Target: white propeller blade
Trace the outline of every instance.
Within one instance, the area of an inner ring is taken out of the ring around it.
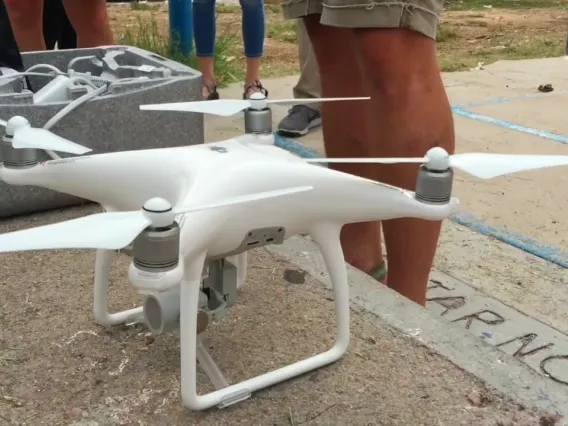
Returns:
[[[155,104],[141,105],[139,110],[169,111],[191,112],[218,115],[219,116],[231,116],[249,107],[250,103],[246,100],[234,100],[229,99],[225,100],[216,100],[206,101],[186,102]]]
[[[14,148],[31,148],[55,151],[81,155],[91,151],[91,149],[78,144],[56,135],[48,130],[39,128],[27,127],[28,128],[17,129],[14,135],[12,144]]]
[[[403,157],[397,158],[396,157],[390,158],[376,158],[370,157],[368,158],[307,158],[303,160],[309,163],[342,163],[347,164],[351,163],[372,164],[386,164],[409,163],[422,163],[426,162],[426,157],[416,158],[407,158]]]
[[[371,99],[367,97],[337,98],[290,99],[276,100],[266,100],[262,94],[256,98],[254,93],[250,99],[244,100],[220,100],[185,102],[157,104],[141,105],[140,110],[168,111],[189,112],[212,114],[220,116],[230,116],[238,113],[248,108],[258,109],[258,110],[266,108],[268,104],[287,105],[328,102],[335,101],[364,100]]]
[[[479,153],[472,153],[468,154],[457,154],[450,157],[450,166],[459,169],[473,176],[483,179],[488,179],[518,172],[564,165],[568,165],[568,156],[556,155],[514,155]]]
[[[455,168],[481,179],[488,179],[518,172],[564,165],[568,165],[568,156],[554,155],[533,155],[474,153],[467,153],[447,156],[449,167]],[[422,158],[315,158],[305,159],[306,162],[315,163],[364,163],[385,164],[408,163],[427,163],[433,160],[445,160],[442,158],[429,158],[428,155]]]
[[[112,212],[100,213],[62,222],[0,235],[0,252],[72,248],[120,249],[126,246],[151,223],[142,210],[131,212]]]
[[[92,151],[91,149],[78,144],[56,135],[47,129],[37,128],[31,127],[28,121],[22,117],[17,116],[8,121],[0,120],[0,126],[8,127],[12,125],[13,136],[12,146],[17,149],[29,148],[63,152],[80,155]]]
[[[72,248],[106,249],[113,250],[123,248],[132,242],[144,229],[152,224],[152,219],[141,210],[128,212],[110,212],[100,213],[62,222],[0,235],[0,252]],[[288,195],[311,190],[311,185],[280,190],[270,191],[234,197],[219,202],[174,210],[174,215],[218,208]]]

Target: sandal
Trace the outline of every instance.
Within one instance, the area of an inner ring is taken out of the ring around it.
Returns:
[[[220,96],[218,92],[217,91],[217,86],[216,84],[210,85],[204,84],[203,86],[207,91],[207,96],[203,98],[205,99],[203,100],[218,100]]]
[[[266,99],[268,96],[268,92],[263,86],[260,81],[256,81],[251,84],[247,85],[245,84],[244,88],[243,99],[248,99],[249,97],[249,92],[256,93],[262,93],[265,97]]]
[[[381,263],[383,264],[378,265],[372,269],[371,270],[368,274],[376,280],[383,283],[387,276],[388,271],[387,268],[386,262]]]

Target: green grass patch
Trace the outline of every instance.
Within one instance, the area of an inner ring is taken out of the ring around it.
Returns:
[[[563,37],[559,36],[557,38],[535,37],[520,41],[512,41],[500,40],[497,36],[492,45],[475,50],[462,52],[451,50],[451,41],[445,46],[443,42],[438,44],[438,58],[441,69],[445,72],[451,72],[468,70],[476,66],[480,61],[485,65],[501,60],[514,60],[544,58],[560,57],[564,55],[565,41]]]
[[[446,10],[471,10],[482,9],[487,10],[490,6],[493,8],[508,9],[512,10],[519,9],[568,9],[568,0],[447,0],[444,6]]]
[[[271,23],[267,23],[266,34],[268,38],[271,38],[283,42],[292,43],[296,44],[297,40],[296,25],[294,21],[282,21],[284,22]]]
[[[140,11],[155,11],[159,10],[160,6],[160,5],[156,4],[146,3],[142,3],[138,1],[131,1],[130,4],[131,10]]]
[[[125,29],[123,34],[122,43],[128,45],[135,46],[140,48],[189,66],[198,70],[198,61],[196,56],[186,57],[181,54],[176,48],[176,42],[170,43],[169,37],[162,35],[159,30],[156,20],[152,19],[143,19],[139,18],[136,24],[131,27]],[[242,80],[244,73],[243,67],[238,67],[233,64],[235,54],[236,36],[228,34],[217,35],[215,55],[215,71],[217,82],[219,87],[223,87],[233,82]]]

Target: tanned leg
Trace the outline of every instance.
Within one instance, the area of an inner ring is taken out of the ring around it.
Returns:
[[[436,58],[435,41],[417,32],[401,28],[387,29],[355,29],[356,46],[360,51],[364,60],[366,74],[371,86],[371,101],[367,105],[372,108],[373,121],[376,125],[375,132],[361,142],[374,157],[417,157],[425,155],[428,149],[439,145],[452,154],[454,149],[454,126],[450,107],[441,78]],[[441,223],[414,219],[396,219],[382,222],[389,263],[388,286],[422,306],[426,304],[426,288],[438,241]],[[418,165],[386,165],[376,166],[375,179],[410,190],[415,190]]]
[[[354,36],[351,29],[324,26],[319,23],[320,15],[314,14],[304,18],[306,25],[320,69],[322,97],[360,97],[369,96],[369,91],[364,85],[365,79],[361,72],[352,40]],[[322,127],[327,157],[370,157],[369,142],[373,137],[369,120],[370,108],[369,101],[322,102]],[[380,222],[367,222],[346,225],[341,232],[341,242],[346,261],[353,266],[367,273],[383,262],[380,241]],[[375,166],[362,164],[333,164],[333,168],[343,172],[371,179],[375,178]],[[340,48],[340,58],[338,59],[338,48]]]
[[[15,40],[16,40],[18,47],[21,52],[36,51],[42,51],[46,49],[43,34],[43,0],[0,0],[5,1],[5,5],[11,24]]]
[[[106,0],[62,0],[68,17],[77,35],[77,47],[84,48],[95,47],[114,44],[113,37],[108,18]]]

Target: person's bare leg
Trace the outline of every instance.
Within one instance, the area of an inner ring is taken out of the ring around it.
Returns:
[[[251,85],[260,80],[260,65],[261,57],[247,57],[246,62],[246,69],[245,84],[246,86]]]
[[[359,97],[368,96],[368,91],[364,86],[365,79],[361,73],[357,58],[354,53],[354,45],[350,40],[353,36],[353,30],[319,25],[319,15],[313,14],[304,18],[305,22],[320,69],[322,97]],[[322,127],[327,157],[367,157],[371,155],[368,142],[373,136],[370,129],[368,101],[354,101],[352,102],[325,102],[321,103],[322,117]],[[377,221],[345,225],[341,233],[341,242],[346,261],[353,266],[367,273],[383,262],[380,241],[380,225]],[[374,166],[361,164],[333,164],[333,169],[367,178],[374,178]],[[337,60],[338,46],[341,46],[341,60]]]
[[[5,5],[11,24],[15,40],[21,52],[36,51],[41,51],[46,49],[43,33],[43,0],[16,0],[10,1],[0,0],[5,1]]]
[[[95,47],[114,44],[114,38],[110,27],[107,9],[106,0],[63,0],[65,10],[70,21],[77,34],[77,44],[78,48],[84,48]]]
[[[437,146],[442,147],[452,154],[454,150],[454,129],[451,111],[437,63],[435,41],[417,32],[405,29],[356,29],[356,46],[360,49],[372,90],[370,103],[365,105],[372,107],[373,121],[376,125],[375,132],[364,143],[370,151],[372,156],[389,157],[416,157],[425,155],[428,149]],[[417,303],[426,305],[426,288],[438,241],[441,223],[414,219],[398,219],[382,222],[389,265],[388,286]],[[415,190],[418,165],[377,166],[375,177],[384,182],[411,190]]]
[[[202,57],[198,57],[199,69],[202,74],[202,77],[204,86],[202,89],[202,94],[205,99],[209,94],[209,88],[216,86],[216,82],[214,70],[214,57],[204,56]]]

